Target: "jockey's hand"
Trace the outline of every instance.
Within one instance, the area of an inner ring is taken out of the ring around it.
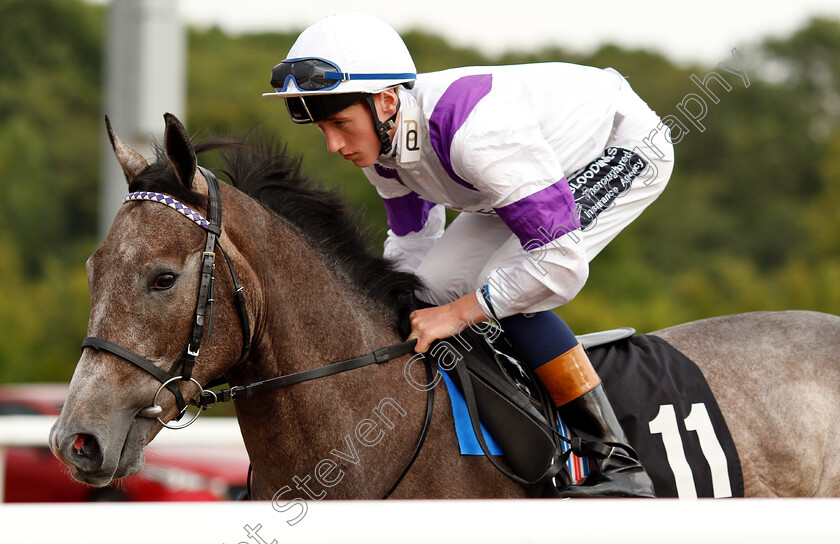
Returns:
[[[415,352],[420,353],[426,352],[433,341],[450,337],[459,332],[466,326],[485,321],[489,319],[484,313],[478,303],[477,295],[473,292],[449,304],[441,306],[417,310],[410,314],[411,332],[407,340],[417,338]]]

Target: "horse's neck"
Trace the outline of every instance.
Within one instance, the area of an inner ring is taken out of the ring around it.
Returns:
[[[384,310],[368,302],[346,277],[325,265],[324,259],[297,235],[293,228],[261,209],[247,214],[248,224],[237,224],[230,233],[259,286],[250,292],[249,310],[254,317],[254,339],[250,357],[228,373],[231,385],[241,385],[311,368],[369,353],[380,347],[400,341]],[[355,371],[266,393],[254,398],[237,402],[237,415],[257,476],[275,490],[281,486],[275,474],[265,474],[275,468],[288,475],[308,472],[333,449],[345,451],[343,437],[351,435],[360,418],[358,410],[375,408],[385,398],[407,387],[400,367],[383,374],[379,369]]]
[[[387,341],[397,341],[386,311],[363,296],[353,281],[329,263],[329,259],[310,246],[293,226],[253,203],[240,193],[234,193],[235,203],[243,209],[234,213],[245,219],[233,226],[230,234],[252,273],[256,286],[250,290],[254,297],[250,302],[255,320],[251,363],[273,376],[280,372],[285,374],[320,365],[324,362],[353,356],[357,352],[380,347]]]

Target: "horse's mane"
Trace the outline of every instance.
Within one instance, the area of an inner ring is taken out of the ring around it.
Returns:
[[[257,132],[253,131],[240,140],[213,139],[193,144],[196,154],[219,149],[223,166],[218,170],[226,175],[233,185],[296,227],[304,238],[319,252],[335,263],[370,299],[383,305],[392,312],[397,326],[404,327],[406,314],[414,307],[413,291],[422,285],[420,279],[415,275],[397,270],[391,261],[372,255],[366,233],[362,228],[359,216],[351,210],[337,192],[318,185],[302,172],[300,158],[289,156],[284,146],[259,136]],[[206,204],[206,197],[189,189],[179,182],[160,145],[155,145],[156,161],[130,183],[129,191],[152,191],[168,194],[187,205],[203,208]]]

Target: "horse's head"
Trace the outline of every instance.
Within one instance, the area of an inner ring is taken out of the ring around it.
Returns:
[[[199,221],[208,217],[208,174],[197,167],[196,154],[181,122],[167,113],[163,151],[166,156],[151,165],[107,126],[114,151],[132,191],[140,189],[170,195],[199,214],[179,213],[169,207],[140,200],[126,202],[119,211],[103,244],[87,261],[91,308],[86,345],[76,368],[65,405],[50,435],[50,446],[55,455],[67,465],[75,479],[94,485],[106,485],[113,479],[139,473],[144,462],[143,448],[162,427],[155,415],[165,422],[177,416],[186,401],[199,392],[199,386],[222,375],[239,357],[241,344],[239,318],[233,303],[233,279],[221,269],[214,289],[202,281],[202,273],[211,269],[218,245],[207,241],[215,228]],[[216,297],[213,341],[208,341],[210,314],[205,299]],[[145,368],[117,349],[121,347],[152,366]],[[201,344],[201,362],[191,372],[191,358]],[[174,380],[163,389],[164,375],[192,377]],[[196,324],[201,321],[196,342]]]

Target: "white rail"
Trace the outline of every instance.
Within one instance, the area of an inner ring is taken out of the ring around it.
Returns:
[[[585,542],[589,544],[624,542],[650,544],[739,543],[840,542],[840,525],[834,520],[840,508],[840,499],[813,499],[623,500],[564,500],[396,501],[205,503],[114,503],[0,504],[0,543],[165,543],[199,542],[204,544],[353,543],[375,544],[379,542],[485,544]],[[204,418],[188,429],[176,431],[163,430],[154,443],[160,449],[204,444],[242,445],[236,421],[226,418]],[[0,418],[0,451],[6,446],[45,446],[53,417],[23,416]]]
[[[840,542],[840,528],[835,520],[840,502],[836,499],[730,499],[681,501],[672,499],[648,500],[613,499],[603,500],[368,501],[309,503],[306,517],[294,525],[287,525],[291,512],[277,512],[269,502],[241,503],[119,503],[43,505],[8,504],[0,506],[0,541],[12,543],[166,543],[238,544],[317,543],[368,544],[383,543],[420,544],[453,542],[459,544],[570,543],[605,544],[626,543],[663,544],[734,543],[789,544],[793,542]]]

